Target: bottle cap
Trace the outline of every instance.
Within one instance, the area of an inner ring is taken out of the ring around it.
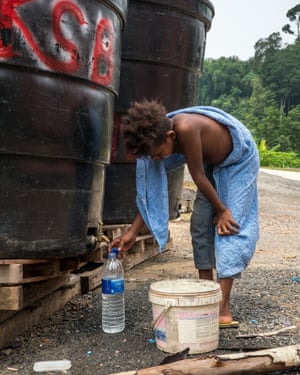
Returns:
[[[112,253],[116,254],[116,257],[118,255],[119,251],[117,247],[113,247],[111,250]]]

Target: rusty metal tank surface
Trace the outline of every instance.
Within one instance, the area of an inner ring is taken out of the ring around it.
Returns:
[[[86,241],[97,233],[103,201],[105,166],[109,161],[113,121],[113,106],[119,87],[121,36],[127,11],[127,1],[71,0],[64,1],[56,0],[23,1],[5,2],[1,5],[0,22],[0,170],[1,183],[0,192],[0,258],[58,258],[81,254],[91,250]]]
[[[128,4],[127,26],[122,36],[122,52],[120,86],[119,95],[115,104],[115,111],[119,117],[126,113],[132,102],[144,99],[157,99],[163,103],[168,111],[196,104],[199,77],[201,76],[205,50],[206,36],[211,24],[214,14],[214,8],[210,1],[202,0],[160,0],[136,1],[130,0]],[[106,170],[106,175],[103,218],[104,224],[126,223],[131,222],[136,213],[135,198],[136,191],[135,184],[135,163],[127,160],[123,147],[121,130],[118,119],[114,125],[112,164]],[[184,175],[184,168],[180,167],[168,173],[169,205],[169,211],[170,219],[177,218]]]

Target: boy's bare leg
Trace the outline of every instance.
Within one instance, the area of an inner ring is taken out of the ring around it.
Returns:
[[[224,278],[218,280],[222,293],[222,299],[220,303],[220,307],[219,322],[222,323],[230,323],[232,320],[232,315],[230,309],[230,296],[231,290],[233,283],[233,279],[231,278]]]
[[[230,309],[230,296],[231,290],[233,283],[233,279],[231,278],[224,278],[218,280],[222,294],[222,299],[220,303],[219,322],[222,323],[228,323],[232,321],[232,315]],[[198,269],[199,274],[199,278],[202,279],[209,280],[213,280],[213,271],[212,269],[202,270]]]
[[[202,279],[209,280],[213,280],[213,271],[212,269],[208,269],[202,270],[198,269],[199,274],[199,278]]]

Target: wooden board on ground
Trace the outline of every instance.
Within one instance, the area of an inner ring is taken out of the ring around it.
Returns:
[[[0,260],[0,323],[1,317],[9,315],[9,311],[18,311],[51,293],[62,286],[66,282],[67,276],[70,272],[78,269],[86,265],[90,262],[99,261],[103,261],[103,249],[101,245],[96,251],[75,257],[52,260],[42,259],[10,259]]]
[[[0,325],[0,349],[1,349],[8,345],[14,338],[30,329],[42,320],[47,318],[59,310],[74,297],[80,294],[80,282],[79,277],[73,275],[68,279],[68,283],[61,288],[48,295],[37,302],[32,306],[30,306],[16,313],[4,321]]]
[[[127,371],[109,375],[176,375],[191,375],[208,374],[212,375],[253,374],[259,374],[291,369],[297,369],[300,365],[300,359],[299,355],[300,345],[287,346],[251,352],[227,354],[223,355],[211,355],[205,358],[195,358],[185,359],[149,368],[137,370]]]
[[[4,284],[9,285],[29,283],[57,277],[61,274],[60,268],[60,264],[59,260],[50,261],[46,262],[44,260],[40,263],[36,262],[28,263],[17,263],[17,260],[12,260],[10,264],[0,264],[0,284]]]
[[[89,262],[94,261],[103,261],[103,244],[100,244],[96,251],[73,257],[52,260],[46,259],[0,259],[0,285],[11,285],[31,283],[38,282],[44,280],[48,280],[52,278],[56,278],[68,271],[73,271],[82,267]]]
[[[14,313],[11,311],[16,311],[32,305],[37,301],[56,290],[67,283],[69,279],[69,273],[65,274],[53,279],[45,280],[40,282],[22,285],[10,286],[4,286],[0,287],[0,323],[8,316],[12,315]]]

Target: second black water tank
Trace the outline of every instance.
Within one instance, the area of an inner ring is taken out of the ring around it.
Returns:
[[[105,224],[131,223],[136,213],[135,197],[136,193],[135,180],[135,163],[127,159],[123,144],[119,118],[125,115],[132,102],[144,99],[157,99],[163,103],[168,111],[196,104],[199,81],[201,75],[205,51],[206,35],[210,27],[214,12],[213,4],[207,0],[152,0],[142,1],[130,0],[128,4],[127,27],[122,36],[122,51],[120,85],[119,95],[115,103],[115,109],[116,113],[114,125],[113,148],[111,164],[106,169],[106,175],[103,214],[103,220]],[[178,214],[179,205],[184,176],[184,168],[180,167],[168,173],[169,207],[170,218],[174,219]]]

